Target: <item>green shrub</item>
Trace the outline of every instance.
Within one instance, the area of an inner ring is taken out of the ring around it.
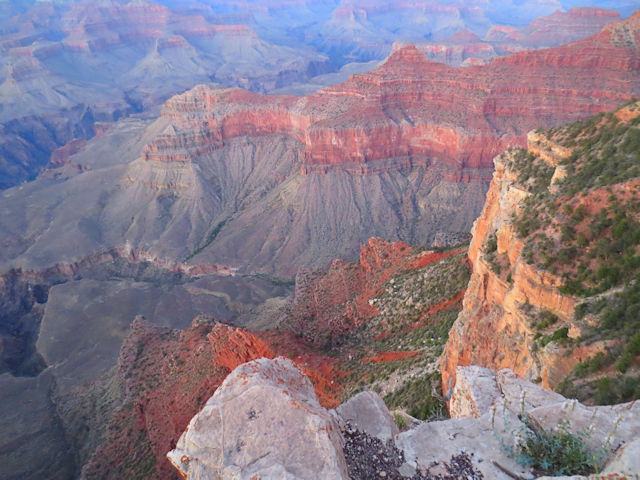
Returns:
[[[631,355],[629,352],[625,352],[620,358],[616,364],[616,368],[619,372],[624,373],[627,371],[631,364]]]
[[[627,345],[627,351],[632,355],[640,355],[640,330],[633,335],[631,337],[628,344]]]
[[[442,379],[438,373],[434,373],[423,377],[408,381],[397,390],[385,396],[384,400],[388,408],[406,408],[409,414],[414,417],[423,420],[427,420],[446,417],[446,404],[443,397],[438,393]]]
[[[626,376],[614,377],[616,378],[604,377],[599,379],[591,383],[588,387],[596,389],[593,395],[594,402],[599,405],[608,405],[621,403],[630,401],[635,399],[640,398],[640,377]]]
[[[497,249],[497,238],[495,233],[488,236],[485,246],[485,252],[487,253],[491,253],[496,251]]]
[[[519,461],[524,465],[533,469],[536,474],[543,474],[555,476],[589,474],[595,472],[598,467],[595,455],[590,452],[583,439],[579,436],[569,433],[562,424],[557,431],[547,431],[534,425],[529,419],[525,418],[527,429],[523,439],[519,442]]]
[[[545,336],[541,338],[540,342],[542,346],[545,346],[552,341],[560,342],[561,343],[568,338],[568,327],[562,327],[554,332],[552,335]]]

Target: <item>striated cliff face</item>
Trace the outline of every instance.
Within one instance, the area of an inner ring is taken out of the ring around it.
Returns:
[[[380,68],[307,96],[266,96],[242,90],[199,86],[166,102],[161,117],[141,131],[130,129],[124,120],[110,133],[78,147],[81,151],[65,159],[66,166],[50,174],[61,178],[46,178],[21,191],[11,190],[3,200],[0,232],[11,248],[4,252],[3,263],[39,268],[65,258],[80,257],[127,243],[158,256],[193,263],[224,263],[245,273],[258,271],[291,278],[299,267],[323,268],[334,258],[356,259],[360,245],[373,236],[419,245],[430,244],[437,233],[467,231],[479,214],[490,178],[491,159],[506,147],[525,144],[527,131],[540,126],[552,126],[612,107],[638,91],[638,44],[614,40],[637,34],[637,16],[610,25],[599,35],[568,46],[518,54],[481,66],[464,69],[433,63],[413,47],[398,49]],[[81,202],[86,219],[72,220]],[[77,196],[65,194],[72,184]],[[601,75],[592,73],[603,62]]]
[[[90,138],[96,133],[95,122],[110,121],[147,109],[155,109],[166,99],[199,83],[212,81],[259,91],[269,91],[296,82],[304,82],[312,76],[334,69],[325,55],[273,44],[262,39],[247,25],[226,24],[229,20],[248,21],[241,18],[216,19],[195,11],[176,12],[150,1],[100,2],[69,1],[52,5],[39,3],[9,19],[0,19],[0,96],[2,103],[0,114],[0,188],[7,188],[36,176],[47,163],[52,152],[74,138]]]
[[[519,28],[502,25],[492,26],[482,38],[467,30],[460,30],[447,39],[416,44],[417,48],[423,52],[431,60],[454,66],[468,66],[485,64],[498,57],[525,50],[547,48],[581,40],[597,33],[609,23],[619,21],[621,15],[613,10],[594,8],[575,7],[565,11],[558,10],[549,15],[535,19],[526,27]],[[396,42],[394,49],[403,43]]]
[[[590,373],[612,374],[612,363],[617,363],[617,381],[634,381],[623,376],[638,354],[626,344],[629,337],[637,333],[637,322],[623,311],[630,309],[637,276],[637,190],[637,148],[639,107],[636,101],[615,112],[547,132],[538,131],[528,134],[528,150],[509,150],[494,159],[495,170],[482,214],[474,224],[469,256],[473,269],[461,312],[453,326],[441,360],[443,390],[452,392],[456,366],[476,364],[495,369],[508,368],[546,388],[567,388],[570,373],[581,378]],[[608,176],[603,169],[608,162],[615,162],[615,172]],[[589,399],[594,390],[585,390],[580,398]],[[620,398],[634,398],[633,387]],[[614,315],[612,308],[624,309]],[[610,301],[615,307],[604,307]]]
[[[488,65],[462,69],[431,62],[413,46],[396,50],[381,67],[305,97],[260,95],[240,90],[200,86],[168,101],[160,118],[153,124],[141,157],[130,163],[108,216],[112,224],[121,224],[127,240],[163,254],[212,264],[223,257],[242,270],[250,267],[290,277],[299,266],[323,267],[333,258],[354,258],[360,245],[373,235],[414,244],[430,243],[437,231],[463,231],[477,215],[494,156],[510,146],[525,146],[527,132],[539,126],[554,126],[612,108],[640,90],[638,42],[623,43],[615,39],[638,34],[638,15],[610,25],[595,37],[563,47],[521,53],[496,60]],[[133,221],[125,205],[138,205]],[[594,68],[603,73],[594,77]]]
[[[416,47],[408,46],[397,49],[380,68],[364,74],[353,75],[347,82],[301,98],[282,96],[265,97],[235,90],[216,90],[200,87],[170,101],[163,110],[163,117],[170,120],[176,130],[169,130],[146,148],[146,158],[162,161],[197,159],[198,155],[221,147],[223,141],[242,135],[256,136],[272,134],[284,134],[304,144],[304,165],[371,164],[381,160],[397,159],[406,162],[434,159],[462,168],[490,166],[490,160],[507,146],[524,145],[525,133],[535,127],[557,125],[573,119],[613,108],[637,91],[640,60],[637,38],[639,28],[639,12],[628,19],[606,26],[603,31],[588,39],[561,47],[520,53],[497,60],[489,65],[464,69],[457,69],[430,62]],[[607,69],[598,81],[588,72],[592,68]]]
[[[450,336],[441,360],[444,391],[451,392],[456,367],[460,365],[481,365],[496,369],[511,368],[517,373],[532,380],[539,378],[547,388],[557,385],[578,361],[584,360],[586,356],[555,362],[558,358],[550,352],[546,355],[539,351],[534,352],[534,336],[536,332],[531,325],[530,308],[552,312],[564,322],[569,322],[573,316],[575,301],[573,297],[559,293],[558,288],[562,283],[559,278],[523,261],[521,254],[524,243],[514,232],[513,219],[530,193],[519,185],[517,175],[508,166],[512,152],[507,152],[495,158],[495,171],[482,214],[476,221],[472,230],[473,237],[469,250],[469,258],[473,266],[473,271],[463,304],[463,310],[451,329]],[[496,245],[490,253],[485,252],[491,239]],[[495,264],[500,265],[501,271],[496,272]]]

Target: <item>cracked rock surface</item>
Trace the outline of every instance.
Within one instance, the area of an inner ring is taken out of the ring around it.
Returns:
[[[282,480],[309,479],[344,480],[348,478],[345,460],[342,452],[343,442],[336,419],[318,403],[311,382],[289,360],[280,357],[273,360],[264,358],[243,364],[232,372],[191,422],[168,457],[183,475],[191,480],[240,479]]]

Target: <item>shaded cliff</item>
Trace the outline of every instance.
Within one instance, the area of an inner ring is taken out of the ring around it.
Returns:
[[[510,150],[495,158],[495,171],[483,212],[474,225],[469,257],[473,265],[473,272],[464,301],[464,308],[453,326],[441,362],[444,389],[450,391],[456,366],[474,364],[495,368],[507,367],[547,388],[557,388],[584,399],[606,403],[637,398],[640,393],[638,377],[638,319],[633,313],[637,307],[640,231],[638,202],[640,135],[640,104],[632,102],[616,112],[548,131],[531,132],[528,137],[528,150]]]
[[[216,20],[192,11],[175,12],[164,6],[146,1],[124,2],[96,2],[73,1],[32,5],[30,9],[0,23],[0,94],[2,101],[0,112],[0,188],[4,189],[34,178],[47,163],[51,152],[75,138],[91,138],[96,132],[96,122],[113,121],[149,108],[156,108],[169,97],[199,83],[212,81],[265,92],[333,69],[326,57],[321,54],[270,43],[262,39],[247,25],[218,24]]]

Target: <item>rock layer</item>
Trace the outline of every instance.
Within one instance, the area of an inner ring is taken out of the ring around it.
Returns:
[[[476,220],[472,231],[473,237],[469,250],[469,258],[473,265],[473,272],[463,303],[463,309],[453,326],[441,360],[444,392],[452,392],[456,366],[476,364],[496,369],[508,367],[531,380],[538,378],[548,388],[557,385],[577,362],[584,360],[597,346],[583,352],[577,351],[570,361],[557,359],[561,353],[550,348],[541,352],[534,347],[534,332],[528,312],[523,309],[525,305],[555,314],[564,322],[569,322],[573,317],[576,298],[559,293],[558,287],[562,285],[561,279],[524,261],[520,255],[524,244],[515,234],[512,217],[518,213],[529,194],[518,183],[516,175],[508,167],[512,152],[508,152],[494,159],[495,171],[481,216]],[[511,269],[511,282],[496,273],[489,256],[485,251],[487,242],[492,234],[496,240],[496,253],[503,256]]]
[[[171,121],[175,127],[146,147],[146,158],[161,161],[197,160],[199,154],[218,148],[226,140],[241,135],[283,134],[304,143],[304,165],[309,167],[340,164],[375,165],[376,161],[396,159],[404,163],[435,158],[459,168],[489,166],[492,158],[507,146],[524,144],[524,134],[535,127],[550,126],[609,109],[638,92],[640,60],[637,40],[640,12],[628,19],[606,26],[603,31],[590,38],[561,47],[520,53],[497,60],[486,66],[458,69],[431,62],[413,46],[403,47],[394,52],[382,66],[371,72],[352,76],[347,82],[301,98],[286,96],[265,97],[237,90],[215,90],[202,86],[168,102],[162,115]],[[603,77],[596,80],[590,73],[592,68],[603,68]]]

